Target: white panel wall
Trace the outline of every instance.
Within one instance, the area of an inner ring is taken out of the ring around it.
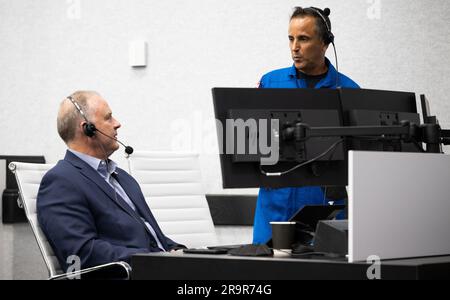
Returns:
[[[220,171],[213,117],[211,88],[217,86],[254,87],[265,72],[292,65],[287,42],[287,26],[292,7],[296,5],[330,7],[341,71],[349,75],[363,87],[369,88],[411,91],[428,94],[433,112],[437,113],[443,125],[450,128],[450,103],[447,96],[450,92],[450,26],[450,2],[446,0],[356,0],[334,1],[212,0],[167,0],[163,1],[121,0],[0,0],[0,154],[44,154],[52,164],[62,157],[65,147],[57,135],[55,127],[56,114],[59,102],[75,89],[93,89],[99,91],[109,102],[116,116],[122,123],[120,138],[140,150],[165,150],[174,148],[201,152],[202,168],[208,193],[221,193]],[[148,41],[148,68],[134,69],[128,66],[128,42],[137,39]],[[121,151],[114,158],[121,161]],[[329,50],[329,58],[334,61],[333,53]]]

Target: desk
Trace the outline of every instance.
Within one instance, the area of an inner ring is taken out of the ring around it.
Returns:
[[[145,280],[281,280],[322,279],[367,279],[367,271],[370,265],[365,263],[349,263],[345,261],[301,259],[286,257],[242,257],[226,255],[209,255],[177,253],[158,253],[140,254],[132,256],[132,279]],[[387,260],[381,262],[381,279],[430,279],[443,278],[450,279],[450,256]]]

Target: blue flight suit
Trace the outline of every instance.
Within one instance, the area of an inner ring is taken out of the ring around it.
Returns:
[[[253,234],[253,244],[260,244],[265,243],[270,239],[272,234],[270,225],[270,221],[286,221],[290,219],[296,211],[305,205],[325,205],[330,201],[326,199],[321,187],[300,187],[298,188],[281,188],[277,189],[267,188],[261,188],[259,192],[255,214]],[[276,70],[268,73],[262,77],[259,88],[307,88],[306,79],[297,79],[297,71],[294,65],[292,67]],[[316,84],[315,89],[328,88],[335,89],[338,85],[343,88],[359,88],[358,84],[345,75],[338,72],[326,57],[326,63],[328,67],[328,71],[326,77],[321,80]]]

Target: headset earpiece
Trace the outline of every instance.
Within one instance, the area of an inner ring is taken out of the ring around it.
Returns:
[[[328,44],[334,44],[334,40],[335,38],[327,21],[327,19],[330,14],[331,13],[329,8],[325,8],[323,11],[323,15],[319,8],[313,7],[308,8],[317,14],[322,20],[327,30],[324,37],[323,38],[325,43]]]
[[[93,137],[95,134],[95,133],[97,130],[94,124],[89,122],[83,124],[83,131],[85,135],[89,137]]]
[[[93,137],[95,134],[97,130],[94,124],[88,121],[88,120],[85,114],[78,103],[74,100],[73,100],[72,96],[68,96],[67,99],[71,101],[77,110],[85,121],[86,122],[82,125],[84,134],[89,137]]]
[[[334,42],[334,38],[335,38],[333,33],[332,33],[330,30],[327,34],[328,41],[326,41],[327,45],[329,43],[333,44]]]

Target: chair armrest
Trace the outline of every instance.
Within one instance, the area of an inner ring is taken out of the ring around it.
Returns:
[[[66,273],[51,277],[49,280],[66,280],[71,279],[94,280],[130,280],[131,269],[130,265],[125,262],[121,261],[117,262],[109,263],[68,273]]]

